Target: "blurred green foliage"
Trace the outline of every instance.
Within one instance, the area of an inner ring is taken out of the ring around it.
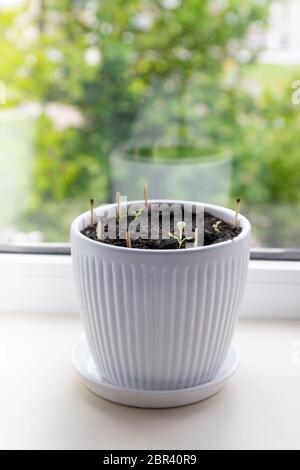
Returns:
[[[0,78],[9,85],[8,108],[24,102],[37,102],[41,106],[36,128],[36,151],[30,197],[22,218],[23,226],[36,229],[37,221],[49,240],[65,239],[70,218],[79,211],[92,194],[100,202],[110,199],[110,180],[109,157],[114,147],[133,141],[155,145],[163,141],[198,146],[207,141],[230,148],[234,161],[233,196],[238,194],[249,204],[300,203],[299,108],[291,103],[291,83],[296,77],[294,68],[275,85],[265,78],[261,82],[255,69],[256,51],[243,55],[250,27],[264,28],[267,22],[269,1],[258,0],[67,0],[28,0],[17,10],[0,11]],[[71,106],[80,114],[80,124],[59,126],[47,111],[49,103]]]

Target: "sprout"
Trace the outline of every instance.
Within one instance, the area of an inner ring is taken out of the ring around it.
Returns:
[[[222,222],[223,221],[219,221],[217,222],[214,224],[213,224],[212,228],[213,226],[213,231],[216,233],[220,233],[219,227]]]
[[[179,235],[178,237],[173,234],[170,231],[169,233],[169,237],[174,239],[177,240],[179,247],[180,250],[185,242],[193,239],[193,237],[188,237],[184,238],[183,233],[186,226],[186,223],[182,221],[181,221],[177,223],[178,233],[179,231]]]
[[[135,213],[134,211],[135,219],[136,220],[138,220],[141,216],[144,210],[144,208],[142,208],[138,209]]]

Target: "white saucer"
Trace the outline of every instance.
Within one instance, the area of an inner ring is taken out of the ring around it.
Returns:
[[[109,401],[128,406],[143,408],[168,408],[184,406],[204,400],[218,393],[225,385],[228,380],[237,370],[239,363],[239,354],[236,346],[232,345],[223,366],[213,381],[197,387],[168,391],[149,391],[125,388],[112,385],[99,376],[89,350],[86,340],[83,340],[74,347],[72,357],[73,366],[83,381],[87,388],[97,395]]]

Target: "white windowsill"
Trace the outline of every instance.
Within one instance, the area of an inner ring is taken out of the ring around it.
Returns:
[[[0,254],[0,312],[47,313],[78,313],[79,309],[75,287],[73,282],[71,257],[67,256],[42,255]],[[241,317],[268,319],[300,319],[300,262],[278,261],[250,261],[249,273],[245,296],[241,312]]]
[[[71,350],[82,334],[82,327],[78,316],[62,314],[58,315],[9,313],[0,313],[0,364],[1,376],[0,399],[0,449],[218,449],[300,449],[299,433],[300,409],[298,405],[300,393],[300,354],[299,350],[300,322],[241,320],[238,326],[235,340],[240,350],[241,364],[238,372],[228,383],[225,389],[219,394],[207,401],[187,407],[167,410],[146,410],[129,408],[110,403],[95,396],[85,388],[71,367]]]
[[[235,340],[241,352],[241,367],[221,393],[207,401],[187,407],[170,410],[148,410],[132,409],[110,403],[95,396],[84,387],[71,367],[71,350],[83,333],[78,313],[77,299],[72,277],[71,257],[65,256],[26,255],[0,255],[0,365],[1,377],[0,400],[0,449],[215,449],[300,449],[299,436],[300,409],[297,405],[300,392],[300,321],[289,321],[277,319],[300,319],[300,262],[251,261],[248,282],[242,312],[243,316],[260,318],[240,320]],[[266,317],[273,321],[262,321]]]

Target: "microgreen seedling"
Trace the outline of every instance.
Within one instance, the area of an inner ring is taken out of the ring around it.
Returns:
[[[149,201],[148,203],[149,197],[149,192],[148,185],[146,184],[144,184],[144,195],[145,207],[148,211],[149,207]]]
[[[94,199],[91,198],[90,201],[90,227],[92,228],[94,225],[94,208],[95,204]]]
[[[117,192],[116,195],[116,206],[117,210],[116,213],[116,217],[117,221],[119,221],[121,213],[120,208],[120,192]]]
[[[237,200],[236,198],[236,207],[235,224],[235,228],[239,229],[240,227],[240,218],[239,216],[241,208],[241,201],[239,197]]]
[[[185,237],[184,239],[183,233],[186,226],[186,223],[182,221],[181,221],[177,223],[178,233],[179,231],[179,235],[178,237],[173,234],[170,231],[169,233],[169,237],[174,239],[177,240],[179,247],[180,250],[185,242],[193,239],[193,237]]]
[[[131,248],[132,247],[131,240],[131,236],[129,230],[127,230],[126,233],[126,244],[127,248]]]
[[[219,227],[222,222],[223,221],[219,221],[217,222],[214,224],[213,224],[212,228],[213,226],[213,230],[216,234],[219,233],[220,233]]]
[[[138,209],[135,213],[134,211],[135,221],[136,221],[140,218],[144,210],[144,208],[142,208]]]

